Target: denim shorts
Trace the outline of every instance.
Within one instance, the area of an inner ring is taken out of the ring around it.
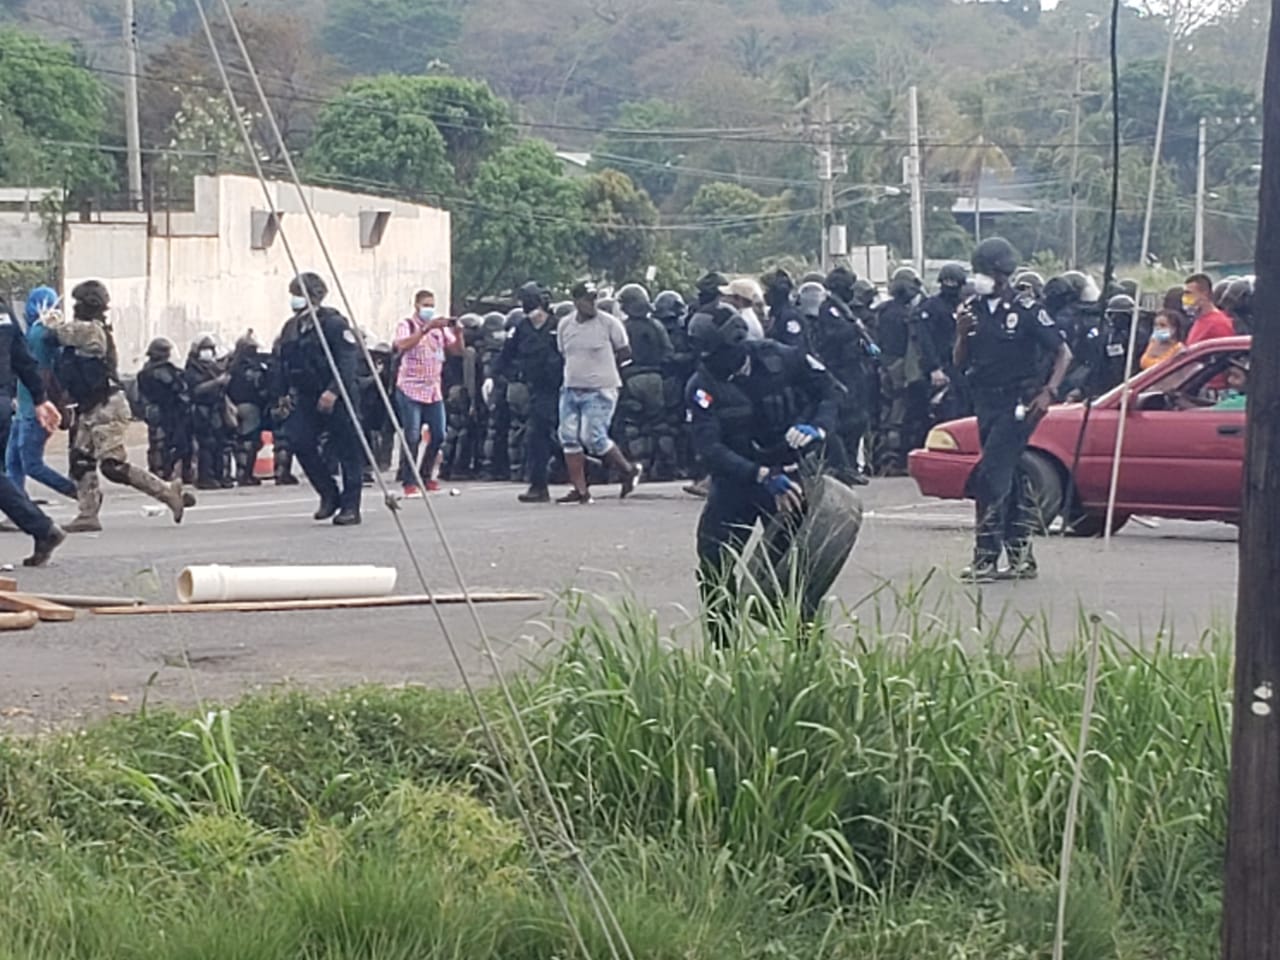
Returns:
[[[613,446],[609,432],[618,397],[618,391],[611,389],[581,389],[565,387],[561,389],[559,404],[559,438],[566,453],[578,453],[585,452],[597,457],[606,455]]]

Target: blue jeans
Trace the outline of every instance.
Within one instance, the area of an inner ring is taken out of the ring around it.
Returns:
[[[411,459],[419,463],[419,472],[424,481],[428,481],[437,456],[443,444],[446,430],[446,414],[444,402],[424,403],[413,400],[397,388],[395,397],[402,425],[410,451],[410,457],[406,458],[402,452],[398,477],[400,483],[407,486],[415,483],[409,463]],[[419,462],[418,455],[423,424],[430,428],[430,441]]]
[[[582,389],[565,387],[561,389],[559,407],[559,437],[566,455],[585,452],[596,457],[604,457],[613,446],[609,432],[618,397],[618,391],[609,389]]]
[[[25,481],[28,476],[68,498],[76,498],[76,486],[71,480],[48,465],[44,459],[44,452],[49,436],[33,416],[14,416],[6,450],[6,472],[10,480],[17,489],[25,494]]]

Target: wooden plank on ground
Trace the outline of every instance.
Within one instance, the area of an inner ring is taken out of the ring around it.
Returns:
[[[361,609],[406,606],[429,605],[434,601],[426,595],[402,595],[396,596],[364,598],[231,602],[93,607],[92,612],[99,615],[138,615],[216,613],[248,613],[343,609]],[[471,601],[478,604],[538,602],[544,600],[544,594],[532,592],[515,592],[477,591],[470,594]],[[434,602],[440,605],[456,605],[466,603],[466,598],[461,594],[436,594]]]
[[[29,629],[35,626],[39,618],[35,611],[30,610],[16,613],[0,613],[0,631],[13,631]]]
[[[6,576],[0,576],[0,591],[16,592],[18,588],[16,579]]]
[[[145,601],[137,597],[97,596],[93,595],[43,593],[33,595],[47,601],[69,607],[84,608],[134,606],[142,605]]]
[[[42,621],[64,622],[74,620],[76,614],[74,609],[33,595],[16,592],[0,591],[0,610],[13,612],[34,611]]]

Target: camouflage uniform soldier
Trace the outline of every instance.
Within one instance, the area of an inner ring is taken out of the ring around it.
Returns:
[[[131,419],[129,404],[119,381],[116,349],[106,318],[110,295],[102,283],[93,279],[77,285],[72,292],[74,305],[72,318],[55,320],[49,324],[61,346],[55,373],[76,407],[70,438],[70,474],[77,487],[78,516],[64,529],[73,532],[102,530],[99,515],[103,497],[99,487],[98,472],[114,483],[129,486],[155,498],[170,509],[176,522],[181,522],[185,507],[194,505],[194,496],[184,495],[181,479],[168,483],[153,474],[128,463],[126,431]]]

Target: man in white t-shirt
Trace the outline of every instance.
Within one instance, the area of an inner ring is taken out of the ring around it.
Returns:
[[[628,462],[608,435],[622,382],[617,365],[630,361],[630,348],[624,326],[618,318],[597,309],[595,287],[588,282],[579,282],[570,290],[575,311],[559,321],[556,332],[558,349],[564,359],[564,377],[559,406],[559,435],[573,489],[557,502],[587,504],[592,502],[586,478],[586,454],[598,457],[622,475],[620,498],[625,498],[633,491],[640,478],[641,468]]]

